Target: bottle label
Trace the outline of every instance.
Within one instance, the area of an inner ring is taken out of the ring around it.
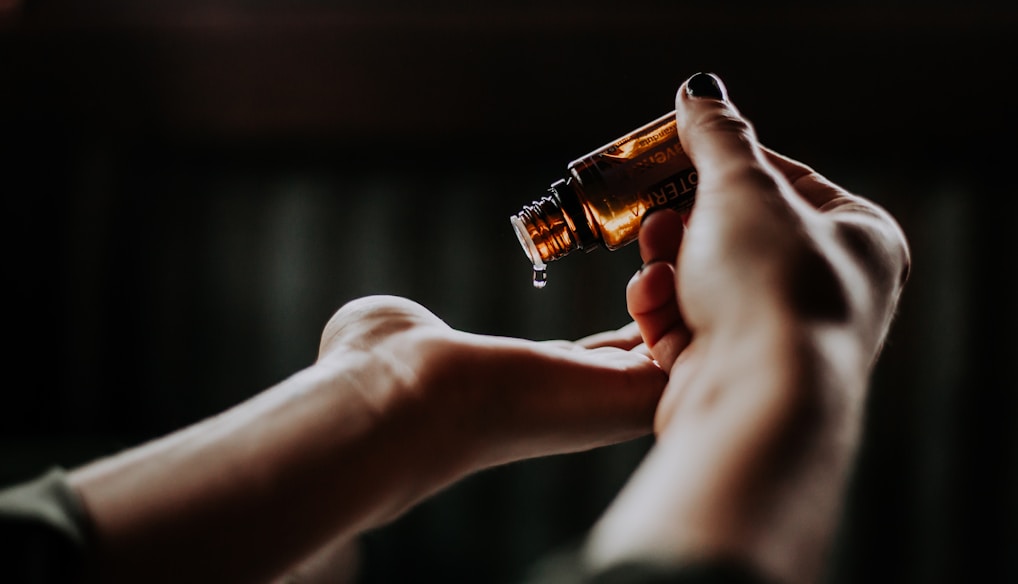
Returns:
[[[698,175],[690,160],[682,149],[678,139],[674,111],[571,163],[569,169],[577,192],[582,196],[587,220],[606,248],[615,250],[637,238],[643,216],[651,209],[666,206],[682,211],[688,210],[693,204]]]
[[[683,211],[692,206],[694,193],[697,182],[697,173],[688,157],[682,149],[678,139],[674,114],[669,114],[588,156],[588,160],[599,173],[602,181],[611,190],[627,191],[639,201],[640,205],[632,208],[632,212],[641,214],[650,208],[667,205]]]
[[[694,200],[694,194],[698,179],[696,169],[691,167],[670,177],[659,183],[651,185],[640,191],[637,195],[646,209],[668,205],[680,211],[688,210],[692,205]]]

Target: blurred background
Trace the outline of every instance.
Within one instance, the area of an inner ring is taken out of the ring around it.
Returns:
[[[831,565],[828,582],[1018,582],[1018,316],[1015,160],[1018,13],[1012,4],[926,2],[731,2],[552,0],[507,3],[285,0],[0,0],[0,191],[4,203],[4,381],[0,386],[0,480],[5,484],[31,477],[53,464],[74,465],[165,433],[232,406],[314,361],[321,325],[347,300],[375,292],[411,296],[458,329],[539,339],[573,338],[625,324],[624,286],[640,263],[635,247],[572,256],[550,265],[548,287],[538,291],[507,219],[563,175],[567,162],[671,110],[675,88],[694,71],[715,71],[727,82],[731,98],[752,119],[763,142],[818,168],[836,181],[879,202],[899,218],[913,246],[914,269],[895,327],[876,373],[867,431]],[[607,505],[650,444],[648,439],[586,453],[548,458],[485,471],[446,491],[363,540],[362,582],[453,581],[513,583],[542,555],[579,537]]]

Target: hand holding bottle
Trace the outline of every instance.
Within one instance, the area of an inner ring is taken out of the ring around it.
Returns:
[[[602,566],[636,558],[673,563],[713,557],[735,558],[782,582],[814,581],[833,532],[847,472],[857,445],[870,372],[892,319],[909,266],[908,246],[896,222],[880,206],[848,193],[805,166],[760,146],[752,127],[731,104],[719,79],[699,73],[682,85],[675,100],[679,140],[699,173],[696,201],[687,221],[670,209],[648,215],[639,234],[644,266],[627,288],[628,306],[655,358],[671,375],[655,419],[658,443],[596,529],[587,553],[592,564]]]

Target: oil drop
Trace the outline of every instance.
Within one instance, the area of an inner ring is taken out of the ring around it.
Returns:
[[[547,274],[546,267],[539,268],[535,266],[533,272],[533,286],[538,289],[544,288],[547,283]]]

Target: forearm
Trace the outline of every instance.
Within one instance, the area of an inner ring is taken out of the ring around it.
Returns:
[[[746,327],[742,339],[717,342],[729,350],[703,358],[704,366],[693,372],[673,371],[673,382],[680,382],[674,417],[645,461],[593,531],[586,555],[590,564],[601,567],[633,560],[677,565],[707,559],[732,558],[752,566],[778,582],[809,583],[821,568],[836,523],[838,502],[854,448],[859,412],[845,410],[851,402],[841,398],[845,390],[861,392],[867,354],[855,335],[805,326]],[[710,340],[690,346],[687,351],[712,351]]]
[[[71,478],[96,526],[96,560],[106,582],[256,582],[271,579],[330,541],[334,543],[389,521],[419,501],[475,470],[529,457],[587,449],[644,435],[666,378],[646,355],[608,347],[593,350],[457,332],[418,305],[396,297],[368,297],[344,305],[324,328],[319,363],[236,408],[193,427],[75,471]]]
[[[334,537],[350,536],[389,520],[410,504],[443,484],[446,470],[430,452],[413,451],[435,442],[417,439],[422,418],[402,405],[383,412],[371,397],[387,394],[378,387],[399,381],[367,354],[352,353],[339,362],[319,363],[236,408],[193,427],[72,472],[71,483],[80,494],[95,526],[96,564],[106,582],[249,582],[266,581]]]

